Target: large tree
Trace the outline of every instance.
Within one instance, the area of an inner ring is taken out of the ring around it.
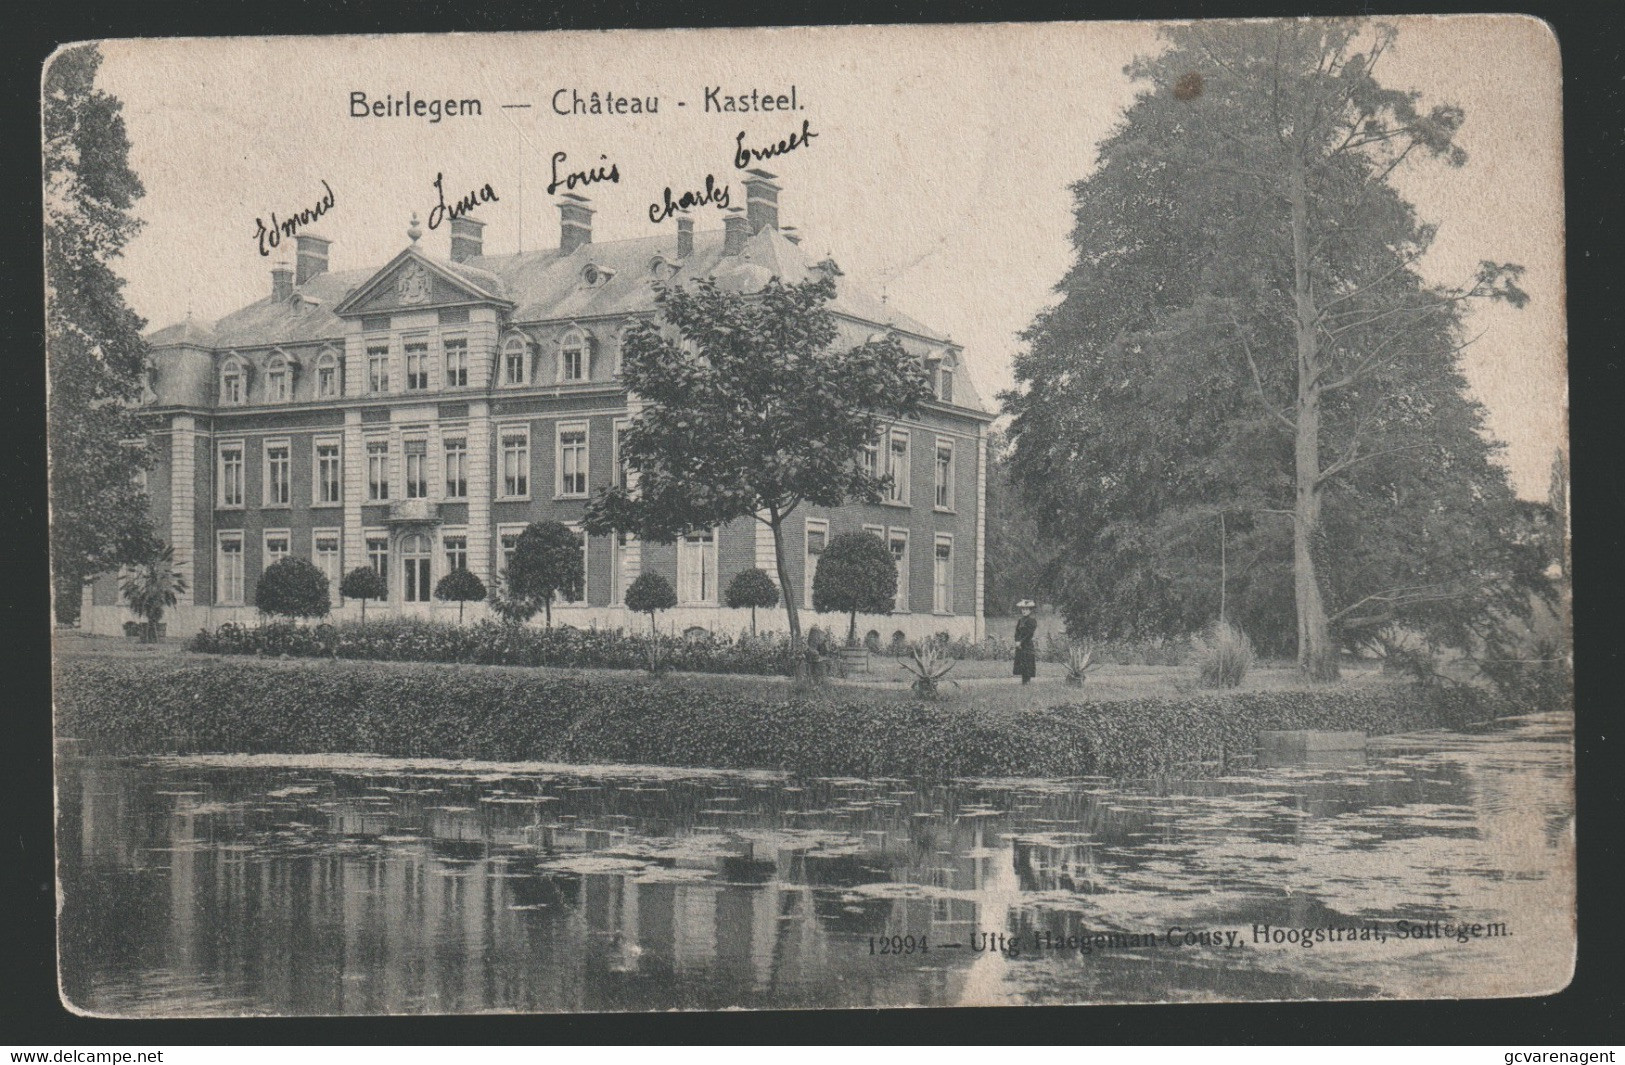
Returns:
[[[836,295],[835,264],[826,261],[805,281],[788,285],[772,277],[759,292],[741,294],[723,289],[708,279],[660,290],[657,297],[667,329],[647,320],[626,335],[622,377],[640,408],[625,434],[621,452],[629,471],[626,484],[603,490],[589,505],[586,526],[596,534],[621,529],[658,542],[670,542],[687,529],[711,527],[749,516],[764,522],[773,534],[779,587],[791,588],[784,525],[802,503],[834,508],[850,501],[878,502],[889,483],[863,462],[864,449],[877,438],[883,419],[913,416],[929,392],[924,366],[889,335],[878,334],[853,347],[837,346],[837,325],[826,304]],[[801,633],[796,595],[784,595],[791,642],[799,644]]]
[[[123,301],[123,282],[109,266],[140,226],[129,210],[145,190],[128,163],[129,145],[118,99],[94,87],[101,56],[93,44],[64,49],[49,63],[43,89],[45,250],[47,278],[48,432],[51,543],[55,608],[60,623],[78,619],[82,587],[97,573],[148,559],[157,549],[148,518],[146,493],[137,482],[137,473],[146,463],[145,451],[128,443],[141,437],[142,429],[133,412],[148,361],[143,322]]]
[[[1518,267],[1484,262],[1470,276],[1443,282],[1424,277],[1420,265],[1435,236],[1391,182],[1395,174],[1423,160],[1461,167],[1467,155],[1453,140],[1465,116],[1455,105],[1422,106],[1417,93],[1383,87],[1374,73],[1396,36],[1392,27],[1355,22],[1283,21],[1192,25],[1169,29],[1167,49],[1128,68],[1145,87],[1100,149],[1098,170],[1074,186],[1076,263],[1059,287],[1063,299],[1035,322],[1016,367],[1013,471],[1047,532],[1067,542],[1069,620],[1092,630],[1191,631],[1215,615],[1222,587],[1256,638],[1295,645],[1301,669],[1318,680],[1336,677],[1339,644],[1394,624],[1423,628],[1435,639],[1466,646],[1527,595],[1532,561],[1516,542],[1514,499],[1458,365],[1468,304],[1494,298],[1522,305]]]

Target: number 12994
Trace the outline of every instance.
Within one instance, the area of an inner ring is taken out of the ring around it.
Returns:
[[[930,952],[927,936],[901,935],[874,937],[868,937],[869,955],[907,955]]]

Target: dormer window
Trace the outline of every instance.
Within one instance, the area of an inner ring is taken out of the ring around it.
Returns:
[[[954,378],[957,361],[952,353],[947,353],[941,359],[936,372],[936,390],[937,398],[945,403],[954,403]]]
[[[599,287],[606,283],[613,275],[614,271],[599,266],[593,263],[587,263],[580,272],[584,286],[591,288]]]
[[[220,402],[224,405],[241,405],[245,402],[246,392],[246,368],[241,359],[234,355],[227,358],[222,366],[220,381]]]
[[[338,359],[335,353],[329,351],[324,353],[317,359],[316,370],[316,389],[318,398],[332,398],[339,395]]]
[[[560,343],[559,368],[559,380],[563,382],[583,381],[587,379],[589,348],[589,340],[580,329],[572,329],[565,334]]]
[[[269,403],[286,403],[290,396],[290,371],[288,359],[278,352],[270,358],[267,365],[266,384],[266,398]]]
[[[510,337],[504,344],[502,351],[502,383],[507,386],[522,386],[528,382],[527,363],[528,345],[524,337],[516,334]]]

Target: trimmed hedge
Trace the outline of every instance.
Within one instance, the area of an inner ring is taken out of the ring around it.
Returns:
[[[805,774],[905,776],[1143,774],[1253,749],[1259,730],[1322,728],[1385,733],[1462,725],[1488,715],[1472,691],[1404,686],[1364,686],[1323,691],[1265,691],[996,711],[918,702],[763,702],[748,693],[685,687],[653,680],[470,669],[427,669],[359,664],[172,661],[86,657],[58,662],[56,694],[58,734],[122,753],[222,752],[335,753],[655,764],[695,767],[783,769]]]
[[[188,644],[190,651],[218,654],[305,657],[598,669],[642,669],[648,664],[651,640],[659,644],[661,661],[671,670],[729,674],[786,675],[793,671],[788,641],[765,636],[687,638],[665,635],[653,638],[619,630],[581,629],[563,625],[545,628],[483,620],[467,627],[413,619],[387,618],[362,625],[354,622],[305,626],[277,622],[253,627],[226,623],[213,632],[201,631]]]

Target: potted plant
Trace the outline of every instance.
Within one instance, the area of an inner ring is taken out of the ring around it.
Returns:
[[[813,606],[818,611],[837,611],[849,614],[849,629],[846,641],[839,653],[843,673],[868,669],[870,651],[858,639],[856,629],[857,613],[887,613],[893,608],[897,587],[896,563],[890,549],[877,536],[861,532],[840,535],[831,540],[819,557],[813,583]]]

